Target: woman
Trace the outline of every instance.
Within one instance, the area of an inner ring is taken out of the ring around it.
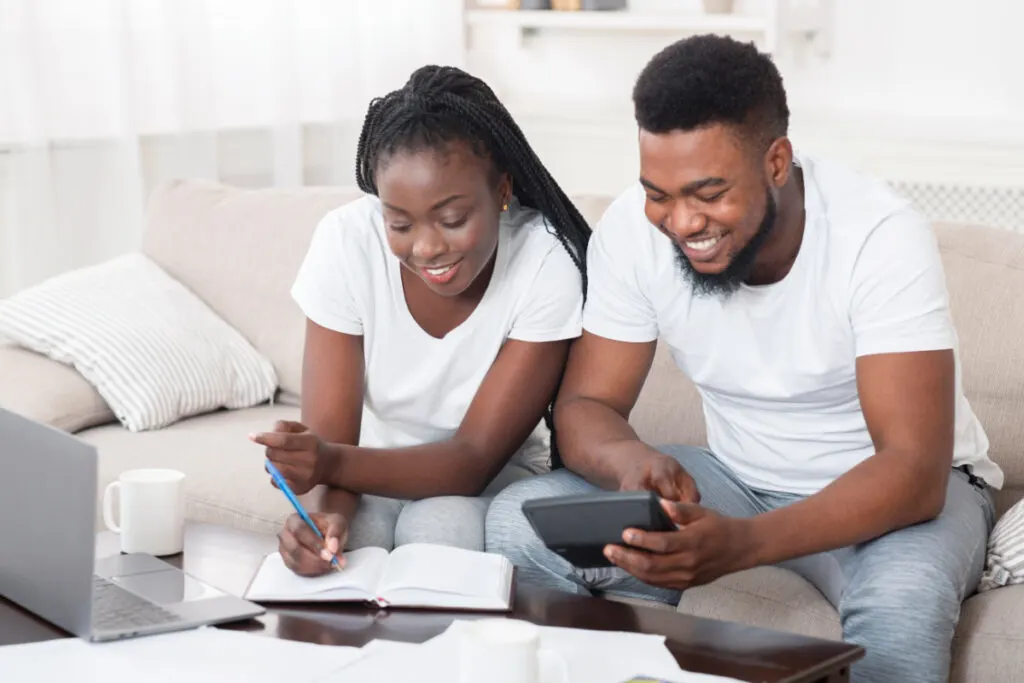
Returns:
[[[327,487],[314,520],[326,538],[324,543],[293,514],[280,535],[280,551],[287,565],[299,575],[326,573],[336,552],[371,545],[389,548],[411,542],[429,542],[482,550],[484,520],[489,499],[509,482],[550,468],[550,408],[572,340],[580,335],[588,225],[539,160],[511,116],[486,84],[456,68],[428,66],[414,72],[404,87],[370,103],[357,150],[357,181],[366,196],[328,214],[318,227],[292,290],[307,319],[301,423],[278,423],[274,432],[253,436],[299,495],[323,484]]]

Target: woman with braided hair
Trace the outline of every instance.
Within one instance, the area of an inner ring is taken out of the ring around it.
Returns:
[[[484,517],[491,497],[510,482],[548,470],[553,457],[550,411],[572,340],[580,335],[588,225],[537,157],[512,117],[485,83],[454,67],[426,66],[414,72],[404,87],[371,102],[359,139],[355,174],[365,196],[328,214],[318,226],[291,293],[307,316],[301,423],[280,422],[273,432],[253,436],[298,494],[323,486],[314,520],[325,537],[323,542],[294,515],[280,534],[280,551],[287,565],[302,576],[324,573],[341,550],[373,545],[389,548],[411,542],[429,542],[483,550]]]

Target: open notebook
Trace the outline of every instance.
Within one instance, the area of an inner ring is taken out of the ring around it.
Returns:
[[[300,577],[286,567],[278,552],[266,557],[244,597],[255,602],[370,602],[382,607],[409,607],[495,611],[509,611],[512,603],[513,568],[505,556],[430,544],[407,544],[389,553],[382,548],[372,547],[346,552],[346,568],[318,577]]]

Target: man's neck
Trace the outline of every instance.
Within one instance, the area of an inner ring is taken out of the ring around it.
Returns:
[[[805,218],[803,170],[795,164],[788,180],[779,192],[776,221],[772,232],[757,258],[746,283],[752,286],[761,286],[776,283],[785,278],[794,264],[802,244]]]

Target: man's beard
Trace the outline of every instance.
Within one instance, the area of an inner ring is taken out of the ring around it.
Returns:
[[[704,274],[696,271],[678,243],[673,242],[676,254],[676,261],[683,274],[689,281],[695,294],[702,296],[720,296],[726,298],[734,293],[749,278],[756,258],[767,241],[775,225],[777,210],[776,202],[769,188],[766,192],[766,207],[764,216],[757,231],[744,247],[737,252],[731,253],[728,267],[722,272],[715,274]]]

